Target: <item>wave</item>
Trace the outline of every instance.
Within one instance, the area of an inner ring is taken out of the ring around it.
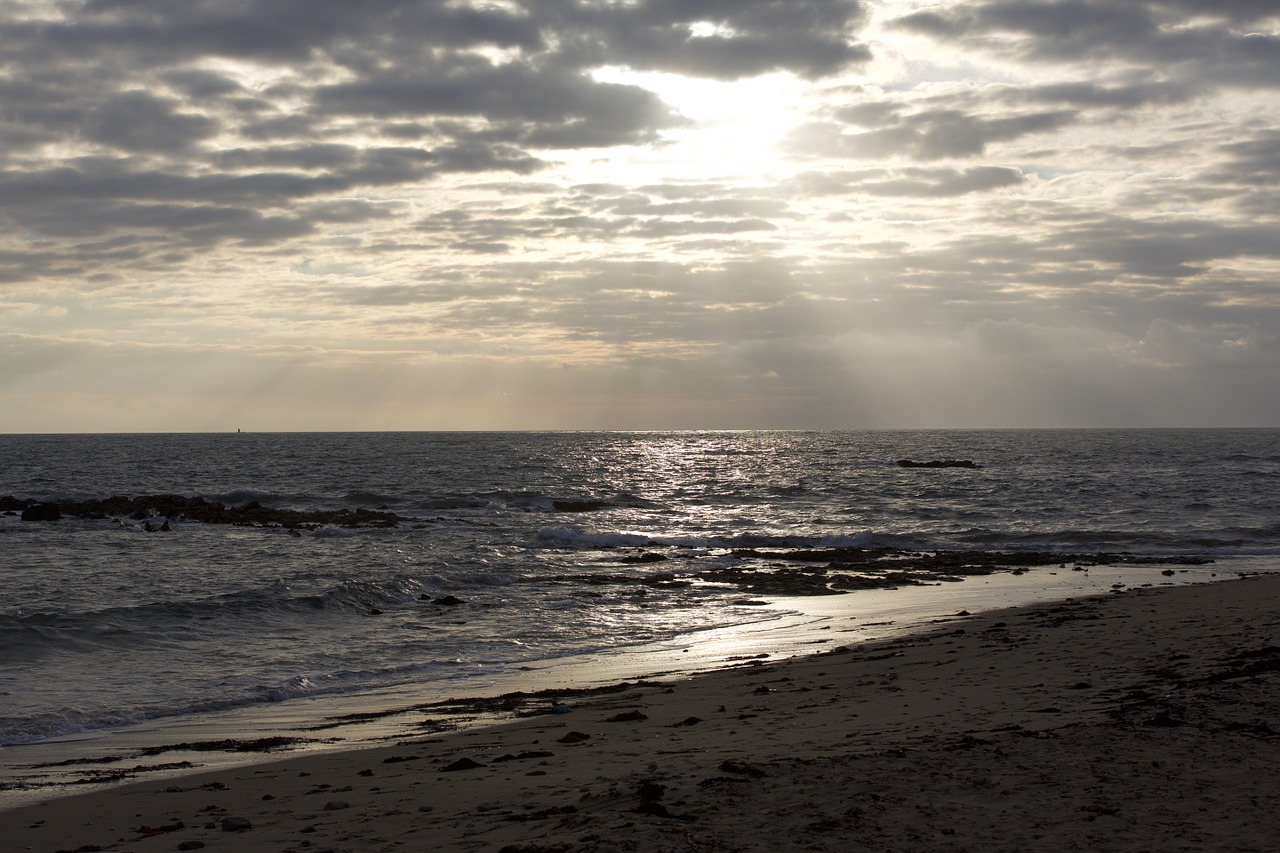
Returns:
[[[1234,527],[1215,530],[1201,530],[1185,527],[1162,531],[1148,529],[1132,530],[1105,528],[1058,528],[1023,530],[976,527],[960,530],[929,530],[898,532],[862,531],[856,533],[799,535],[744,532],[730,535],[697,536],[623,531],[600,531],[567,526],[542,527],[537,531],[538,542],[554,548],[585,550],[638,548],[719,549],[763,548],[882,548],[908,550],[948,550],[976,548],[991,550],[1029,551],[1033,550],[1124,551],[1164,554],[1180,551],[1210,551],[1214,555],[1265,553],[1267,549],[1280,545],[1280,524],[1261,527]]]
[[[175,697],[168,702],[156,702],[133,708],[63,708],[32,714],[0,715],[0,747],[28,743],[48,738],[160,719],[226,711],[302,698],[342,695],[367,690],[372,683],[385,683],[391,675],[397,682],[429,672],[445,672],[458,669],[463,662],[457,658],[364,670],[346,670],[290,677],[277,683],[256,685],[237,695],[194,698]],[[468,666],[465,675],[474,676],[479,670]]]
[[[340,499],[341,503],[357,506],[381,508],[405,502],[405,498],[376,492],[354,490],[343,495]]]
[[[188,641],[208,633],[235,631],[234,624],[246,621],[260,622],[280,615],[309,618],[322,611],[337,617],[366,616],[433,597],[447,589],[492,585],[495,581],[490,572],[467,572],[448,578],[440,576],[403,576],[379,582],[356,579],[343,580],[315,592],[295,592],[284,580],[266,587],[198,599],[177,600],[68,612],[42,611],[18,615],[0,615],[0,647],[29,654],[97,649],[118,646],[160,645]]]
[[[865,531],[853,534],[819,535],[795,535],[745,532],[736,534],[700,536],[676,534],[653,534],[638,532],[584,530],[576,527],[556,526],[539,528],[536,535],[538,540],[559,547],[586,549],[603,549],[637,547],[662,547],[692,549],[725,549],[770,547],[787,548],[843,547],[874,548],[910,547],[915,539],[909,536],[886,534]]]
[[[1213,530],[1201,530],[1185,527],[1162,531],[1147,529],[1138,530],[1066,528],[1026,531],[1013,531],[976,528],[950,534],[940,538],[943,542],[1001,550],[1068,550],[1146,553],[1161,555],[1190,552],[1207,557],[1267,554],[1280,545],[1280,524],[1263,527],[1230,527]]]
[[[28,743],[52,737],[167,718],[197,715],[302,699],[355,694],[373,689],[439,681],[443,696],[445,684],[512,671],[526,663],[593,654],[670,639],[683,633],[691,636],[724,627],[777,621],[787,614],[783,611],[766,612],[741,608],[734,610],[715,610],[715,616],[699,627],[676,623],[623,637],[611,631],[598,631],[589,636],[564,637],[555,646],[536,648],[511,639],[493,638],[504,649],[500,654],[486,653],[484,644],[461,647],[457,656],[435,656],[408,662],[296,674],[244,686],[235,693],[216,696],[175,696],[156,701],[151,691],[136,707],[60,707],[39,712],[0,714],[0,747]]]

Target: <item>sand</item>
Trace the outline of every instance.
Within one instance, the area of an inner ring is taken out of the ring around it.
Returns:
[[[1191,586],[1129,590],[1120,594],[940,620],[933,632],[783,661],[747,661],[717,672],[575,700],[570,711],[386,747],[290,758],[213,773],[151,781],[0,812],[0,848],[16,851],[460,851],[1049,851],[1280,851],[1280,732],[1280,584],[1280,574]]]

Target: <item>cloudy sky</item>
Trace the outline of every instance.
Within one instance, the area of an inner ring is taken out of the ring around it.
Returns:
[[[1280,14],[1276,0],[983,0],[940,4],[891,0],[6,0],[0,3],[0,432],[440,429],[1280,425]]]

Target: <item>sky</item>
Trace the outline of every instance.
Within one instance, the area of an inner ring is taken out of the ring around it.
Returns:
[[[1280,426],[1280,5],[1273,0],[987,0],[935,3],[895,0],[4,0],[0,5],[0,433],[317,430]]]

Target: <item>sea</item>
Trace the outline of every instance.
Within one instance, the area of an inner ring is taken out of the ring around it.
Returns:
[[[63,512],[57,520],[24,520],[18,508],[0,515],[0,807],[30,793],[134,777],[106,766],[150,745],[307,730],[292,743],[343,746],[390,736],[379,711],[423,707],[438,700],[677,673],[816,650],[925,626],[937,615],[1163,584],[1208,582],[1280,567],[1280,430],[1274,429],[1060,430],[109,434],[0,436],[0,496],[72,509],[128,496],[129,514]],[[197,497],[201,505],[254,511],[210,521],[172,509]],[[208,764],[160,758],[155,768],[166,772]],[[306,726],[316,720],[364,721],[360,726]],[[143,510],[147,496],[172,496]]]

